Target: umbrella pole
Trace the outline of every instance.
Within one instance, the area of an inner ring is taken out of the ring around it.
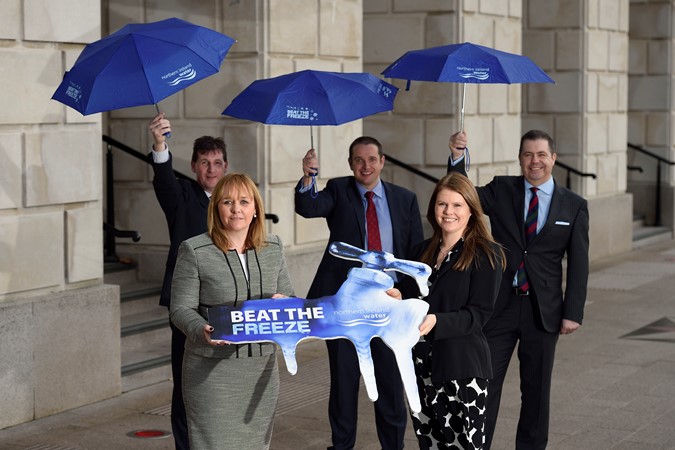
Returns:
[[[312,192],[313,196],[316,196],[318,192],[318,188],[316,182],[316,174],[315,174],[313,175],[312,176]],[[314,149],[313,136],[313,128],[310,124],[310,139],[311,149]]]
[[[466,83],[463,83],[462,96],[462,100],[460,116],[460,130],[458,131],[463,131],[464,129],[464,113],[465,103],[466,87]]]

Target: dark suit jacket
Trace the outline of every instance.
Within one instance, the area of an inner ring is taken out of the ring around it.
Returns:
[[[491,316],[502,278],[501,266],[492,267],[487,256],[480,251],[476,264],[465,271],[451,269],[459,254],[454,253],[450,261],[442,264],[425,299],[430,305],[428,313],[436,315],[437,323],[426,339],[432,346],[431,378],[436,383],[465,378],[479,378],[488,379],[492,377],[491,357],[488,343],[482,329]],[[418,297],[419,290],[412,278],[406,276],[400,289],[405,298]],[[417,261],[429,244],[429,239],[417,248]]]
[[[311,192],[299,193],[296,187],[295,200],[295,211],[304,218],[325,217],[330,231],[329,242],[341,241],[361,248],[365,248],[365,211],[353,175],[329,180],[325,188],[319,192],[316,198],[312,198]],[[397,258],[412,259],[413,255],[412,250],[413,245],[423,240],[423,235],[418,202],[415,194],[407,189],[382,181],[386,195],[392,223],[394,254]],[[349,268],[360,267],[360,263],[346,260],[330,255],[327,246],[308,294],[306,298],[316,298],[335,294],[346,279]]]
[[[493,237],[506,248],[507,267],[492,318],[497,318],[509,299],[514,276],[518,266],[524,257],[526,271],[540,314],[544,328],[551,333],[559,331],[562,318],[582,323],[589,270],[589,216],[586,200],[556,183],[546,223],[531,243],[527,246],[524,229],[524,176],[497,176],[487,185],[477,189],[484,212],[489,216]],[[567,255],[566,289],[563,295],[563,259]],[[449,164],[448,170],[465,173],[463,160],[454,167]]]
[[[172,161],[172,155],[166,163],[158,164],[152,163],[154,174],[153,185],[156,196],[165,215],[169,230],[170,240],[170,246],[160,298],[160,305],[170,307],[171,295],[171,284],[179,246],[185,240],[208,231],[206,222],[209,199],[201,186],[194,180],[177,179],[173,172]]]

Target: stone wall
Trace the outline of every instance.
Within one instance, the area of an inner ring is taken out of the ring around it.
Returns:
[[[642,147],[667,160],[674,161],[675,157],[673,127],[675,123],[675,108],[672,95],[666,94],[673,91],[673,38],[674,30],[672,21],[673,2],[669,0],[645,0],[630,2],[630,20],[629,35],[630,39],[628,101],[628,141]],[[628,189],[636,198],[636,215],[644,216],[648,223],[655,224],[654,205],[656,185],[657,161],[634,150],[628,150],[628,164],[642,168],[642,172],[632,171],[628,173]],[[675,221],[672,201],[668,201],[673,195],[673,186],[675,179],[675,171],[667,164],[661,164],[662,187],[662,224],[672,227]]]
[[[0,65],[5,69],[0,93],[3,103],[0,112],[0,329],[2,372],[0,379],[0,429],[9,426],[117,395],[120,391],[119,318],[119,293],[116,287],[103,286],[101,139],[101,115],[85,117],[50,98],[64,75],[85,44],[100,37],[100,3],[82,0],[69,2],[7,0],[0,3]],[[96,334],[98,339],[84,339]]]
[[[673,160],[673,110],[672,89],[672,0],[282,0],[277,1],[173,0],[102,1],[4,0],[0,3],[0,64],[7,69],[0,90],[0,282],[0,341],[8,343],[0,352],[7,371],[2,376],[0,408],[4,413],[0,428],[119,394],[119,291],[102,283],[103,267],[101,219],[103,210],[101,132],[145,153],[149,150],[148,123],[156,113],[152,105],[86,117],[50,99],[65,70],[71,67],[84,45],[131,22],[150,22],[176,16],[220,31],[237,38],[219,73],[159,103],[172,122],[174,133],[169,143],[178,170],[188,174],[192,141],[205,133],[226,138],[231,171],[249,172],[259,184],[268,211],[278,214],[281,221],[268,227],[284,241],[297,295],[305,294],[328,235],[324,219],[303,219],[293,213],[293,188],[301,175],[300,160],[311,143],[308,127],[269,126],[220,116],[233,97],[253,80],[306,69],[379,73],[405,51],[456,42],[468,41],[529,56],[556,80],[557,85],[466,86],[465,127],[471,136],[473,182],[484,185],[496,174],[518,174],[516,147],[522,130],[543,127],[557,138],[560,161],[597,175],[597,180],[572,177],[574,190],[590,200],[592,261],[630,250],[632,205],[649,205],[654,173],[649,163],[625,149],[627,139]],[[395,111],[337,127],[320,127],[312,130],[320,159],[320,186],[329,178],[348,174],[347,148],[353,137],[369,133],[382,141],[386,152],[439,177],[445,173],[448,136],[459,128],[461,85],[419,82],[398,94]],[[118,228],[141,231],[141,244],[120,243],[118,249],[138,258],[148,279],[160,279],[168,240],[165,221],[152,191],[150,167],[116,151],[114,181]],[[423,210],[433,184],[386,164],[384,178],[416,190]],[[664,169],[666,223],[673,225],[673,170]],[[638,197],[633,203],[625,168],[627,162],[644,166],[646,173],[629,175]],[[93,320],[102,339],[83,343],[81,328]],[[561,183],[565,173],[556,170],[556,177]],[[80,371],[83,362],[91,371]]]

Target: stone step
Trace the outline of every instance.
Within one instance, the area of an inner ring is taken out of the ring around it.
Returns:
[[[107,284],[112,284],[124,286],[136,283],[138,280],[137,269],[138,265],[134,260],[128,259],[123,259],[119,262],[106,262],[104,265],[104,282]]]
[[[162,345],[157,345],[152,348],[141,351],[125,352],[122,356],[122,366],[121,370],[122,380],[122,391],[126,392],[168,380],[172,379],[171,366],[171,345],[169,340]]]
[[[160,344],[166,341],[170,341],[171,337],[171,331],[169,325],[169,320],[166,308],[161,307],[157,307],[157,310],[153,311],[144,312],[127,316],[121,318],[121,352],[144,350]]]
[[[644,226],[640,226],[633,229],[633,250],[642,248],[673,239],[673,231],[668,227]]]
[[[155,284],[147,283],[135,283],[134,286],[120,286],[121,291],[120,296],[120,314],[121,318],[131,315],[144,312],[155,311],[161,308],[168,315],[168,308],[159,305],[159,296],[162,289]]]
[[[168,312],[167,308],[159,305],[159,295],[161,288],[155,284],[141,283],[136,282],[131,284],[120,286],[121,291],[120,319],[121,323],[122,391],[126,392],[171,379],[171,331],[169,325]]]

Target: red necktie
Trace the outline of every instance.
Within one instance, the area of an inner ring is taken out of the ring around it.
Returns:
[[[365,193],[367,201],[366,218],[366,222],[368,242],[368,250],[382,250],[380,235],[379,225],[376,208],[372,198],[374,194],[371,190]]]
[[[532,196],[529,203],[527,213],[524,224],[525,230],[526,241],[528,244],[536,236],[537,232],[538,206],[538,199],[537,192],[538,188],[534,187],[531,187]],[[529,283],[527,278],[523,260],[518,267],[517,276],[517,283],[519,288],[523,291],[529,291]]]

